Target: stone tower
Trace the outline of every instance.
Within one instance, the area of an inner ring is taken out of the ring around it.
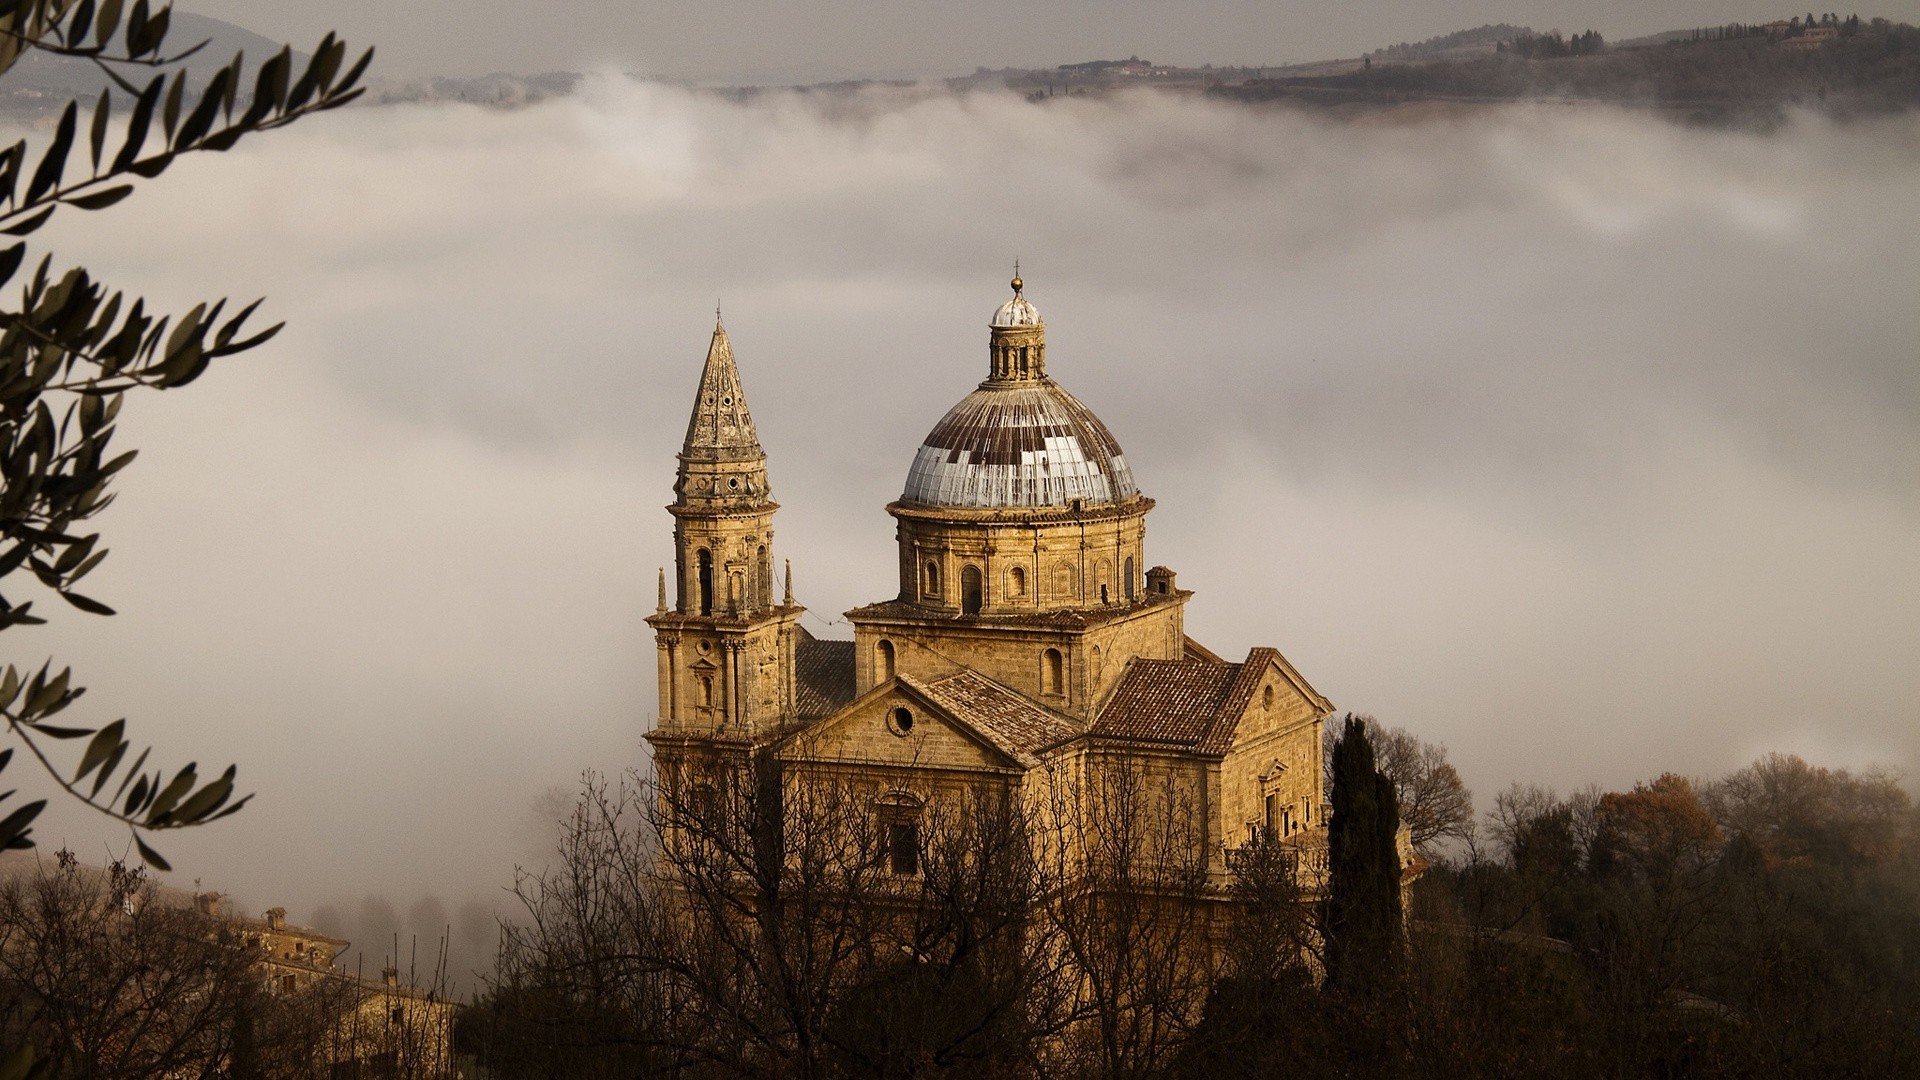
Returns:
[[[778,505],[771,500],[766,456],[758,440],[727,333],[717,321],[700,381],[679,461],[674,502],[667,508],[675,519],[675,585],[670,598],[664,569],[661,573],[657,611],[648,621],[655,631],[658,653],[659,721],[650,737],[663,764],[693,745],[748,747],[789,726],[794,714],[795,625],[803,609],[793,604],[790,573],[783,594],[776,596],[772,520]]]

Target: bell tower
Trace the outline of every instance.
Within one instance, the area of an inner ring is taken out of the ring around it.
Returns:
[[[659,720],[649,737],[659,752],[686,740],[751,744],[784,728],[794,713],[794,658],[797,620],[803,609],[793,603],[790,570],[784,591],[776,595],[772,521],[778,505],[771,500],[766,457],[757,437],[726,329],[717,321],[701,376],[678,465],[674,502],[666,508],[674,518],[675,564],[671,596],[664,568],[661,572],[657,610],[647,621],[655,629],[659,672]]]

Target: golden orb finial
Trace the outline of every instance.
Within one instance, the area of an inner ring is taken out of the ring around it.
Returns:
[[[1017,258],[1014,265],[1014,275],[1010,284],[1016,296],[1020,296],[1023,286],[1023,282],[1020,275],[1019,262]]]

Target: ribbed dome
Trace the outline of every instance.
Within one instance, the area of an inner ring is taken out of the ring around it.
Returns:
[[[1076,498],[1089,505],[1126,502],[1139,494],[1118,442],[1090,410],[1050,378],[1035,381],[981,386],[954,406],[927,436],[916,455],[901,499],[913,504],[968,508],[1031,507],[1069,507]]]
[[[1032,303],[1021,296],[1017,295],[998,308],[991,322],[990,326],[1001,327],[1040,326],[1042,322],[1037,310]]]

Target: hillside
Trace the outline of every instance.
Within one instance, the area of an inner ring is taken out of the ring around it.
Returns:
[[[1691,122],[1753,126],[1777,122],[1789,108],[1811,108],[1839,118],[1870,115],[1920,106],[1920,29],[1876,19],[1845,36],[1800,41],[1741,26],[1724,35],[1673,36],[1662,44],[1605,47],[1588,55],[1521,57],[1511,45],[1493,54],[1454,62],[1377,63],[1323,75],[1255,79],[1208,88],[1208,94],[1244,101],[1284,101],[1313,106],[1372,107],[1417,102],[1593,101],[1661,109]]]
[[[90,103],[110,81],[91,61],[28,50],[0,82],[0,112],[12,118],[29,120],[53,114],[74,98]],[[204,76],[231,60],[236,52],[245,52],[250,68],[278,53],[283,44],[222,20],[175,10],[168,39],[170,51],[181,52],[203,42],[207,44],[186,61],[188,68]],[[151,70],[124,66],[120,72],[137,86],[151,78]],[[296,70],[303,69],[307,55],[296,52]]]

